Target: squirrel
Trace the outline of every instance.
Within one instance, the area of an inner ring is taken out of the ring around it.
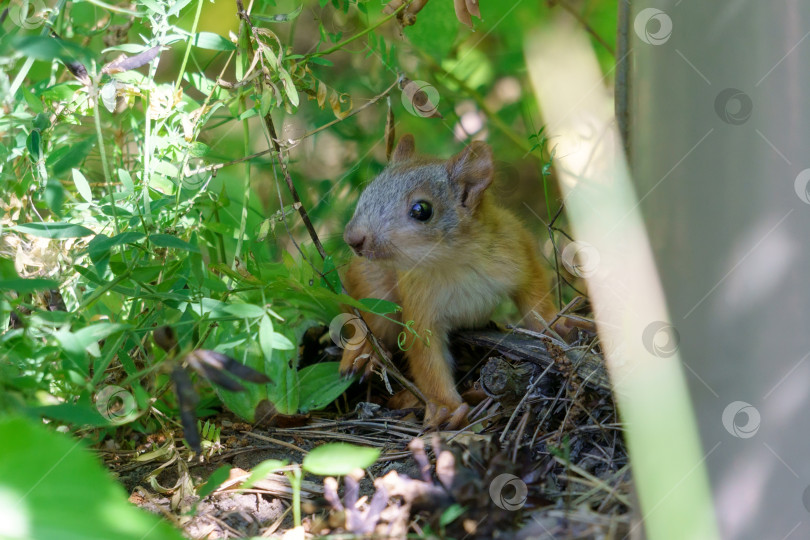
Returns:
[[[428,400],[424,422],[430,427],[460,427],[469,411],[454,385],[453,362],[448,346],[448,333],[454,329],[482,327],[506,295],[515,302],[526,327],[540,332],[546,328],[532,312],[537,312],[548,322],[557,314],[551,299],[548,276],[532,235],[511,212],[497,205],[490,191],[494,170],[492,149],[484,142],[476,141],[448,160],[417,155],[413,135],[404,135],[393,152],[389,165],[361,193],[353,216],[344,231],[344,240],[355,253],[345,273],[345,286],[351,297],[384,299],[402,306],[402,311],[391,318],[411,323],[415,336],[401,325],[378,315],[363,313],[364,322],[379,341],[390,350],[402,344],[400,334],[404,329],[406,338],[403,348],[413,382]],[[345,377],[362,369],[374,351],[367,338],[358,348],[344,349],[339,367]]]

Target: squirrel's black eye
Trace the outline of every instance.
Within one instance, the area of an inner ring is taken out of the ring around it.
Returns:
[[[426,221],[430,219],[433,213],[432,206],[429,202],[425,201],[418,201],[412,205],[409,213],[410,217],[420,221]]]

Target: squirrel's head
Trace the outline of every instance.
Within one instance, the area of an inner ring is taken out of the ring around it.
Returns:
[[[344,240],[358,255],[390,264],[397,268],[407,269],[433,261],[452,260],[470,233],[478,218],[478,211],[493,177],[492,151],[486,143],[476,141],[448,160],[416,156],[414,136],[404,135],[398,144],[387,168],[367,186],[360,197],[353,217],[345,229]]]

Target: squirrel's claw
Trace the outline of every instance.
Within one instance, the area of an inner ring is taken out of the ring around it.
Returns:
[[[362,368],[364,373],[363,377],[368,376],[374,363],[369,361],[373,353],[373,349],[369,341],[364,341],[362,345],[355,349],[344,349],[342,357],[340,362],[339,371],[342,376],[346,378],[353,378]]]
[[[424,426],[433,429],[438,429],[442,427],[452,430],[462,429],[467,423],[467,416],[470,411],[470,405],[464,402],[452,409],[446,405],[432,401],[426,404]]]

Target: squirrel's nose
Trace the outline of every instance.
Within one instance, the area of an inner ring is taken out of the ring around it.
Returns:
[[[366,242],[367,237],[365,233],[361,231],[354,229],[347,229],[344,235],[344,239],[354,252],[360,255]]]

